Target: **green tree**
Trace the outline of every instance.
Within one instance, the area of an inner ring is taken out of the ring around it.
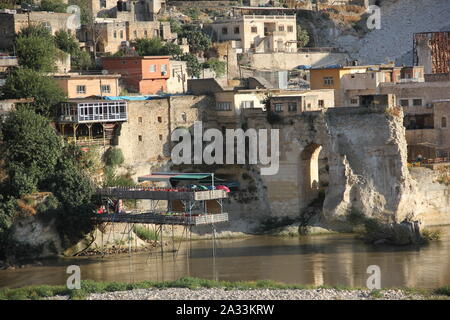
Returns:
[[[54,38],[56,46],[61,50],[72,55],[76,55],[79,53],[80,49],[78,44],[75,38],[65,30],[59,30],[55,32],[55,34]]]
[[[185,54],[180,57],[180,60],[185,61],[186,61],[187,71],[188,75],[191,77],[199,78],[202,67],[198,60],[196,56],[192,54]]]
[[[78,54],[72,58],[73,66],[74,69],[82,70],[86,70],[90,69],[93,65],[93,62],[90,53],[86,51],[80,50]]]
[[[44,38],[33,36],[26,37],[22,36],[18,36],[15,42],[16,50],[20,65],[37,71],[50,72],[55,71],[56,52],[55,48],[51,43],[47,43],[43,40]]]
[[[170,25],[171,31],[171,32],[176,33],[178,34],[182,32],[182,28],[179,22],[176,20],[172,18],[169,18]]]
[[[207,50],[207,49],[211,47],[211,39],[205,34],[201,30],[198,26],[194,25],[184,25],[181,32],[178,36],[181,38],[187,38],[189,46],[190,52],[195,53],[203,52]]]
[[[55,64],[58,53],[53,37],[48,29],[41,25],[32,25],[21,30],[15,40],[15,49],[21,66],[38,71],[47,72],[51,72],[55,70],[56,66]]]
[[[300,25],[297,25],[297,36],[298,46],[301,47],[305,47],[309,42],[310,38],[308,32],[304,29],[302,29]]]
[[[108,166],[115,167],[121,165],[124,161],[124,157],[122,152],[120,148],[116,148],[112,147],[105,152],[104,157],[105,164]]]
[[[191,7],[184,11],[184,15],[185,14],[193,20],[198,20],[199,18],[200,13],[201,13],[198,7]]]
[[[227,68],[226,62],[220,60],[216,58],[210,58],[208,61],[203,64],[203,68],[211,68],[215,73],[218,77],[225,75],[226,71],[226,66]]]
[[[71,60],[73,69],[86,70],[92,67],[93,63],[90,54],[86,51],[81,50],[74,36],[70,35],[67,31],[62,30],[56,32],[54,38],[55,36],[55,43],[58,49],[62,50],[62,51],[71,55]]]
[[[2,126],[3,144],[3,157],[12,188],[13,195],[17,196],[36,191],[40,182],[53,172],[56,164],[62,153],[62,141],[53,128],[49,125],[49,121],[44,117],[35,113],[28,108],[23,107],[11,113],[6,119]]]
[[[0,194],[0,259],[5,259],[5,253],[7,245],[8,235],[9,237],[9,231],[14,221],[14,217],[17,209],[17,200],[13,197],[7,197]]]
[[[65,99],[65,94],[53,79],[38,72],[30,69],[22,68],[18,68],[8,76],[2,89],[3,97],[7,99],[32,98],[34,99],[33,105],[35,109],[35,111],[41,114],[48,115],[53,111],[52,107],[58,104]]]
[[[41,0],[40,7],[39,7],[41,11],[47,11],[54,12],[65,13],[67,9],[68,5],[66,4],[61,0]]]
[[[180,47],[175,43],[165,42],[158,38],[146,39],[147,38],[142,38],[136,40],[134,45],[137,53],[142,56],[149,55],[149,56],[156,55],[169,55],[173,57],[179,57],[182,53]]]

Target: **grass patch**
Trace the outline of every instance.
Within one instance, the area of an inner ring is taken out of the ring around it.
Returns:
[[[158,235],[156,231],[148,229],[144,227],[140,226],[134,226],[133,228],[133,232],[137,235],[136,236],[142,240],[147,241],[151,241],[151,240],[155,241],[158,240]]]
[[[101,293],[132,290],[137,289],[145,289],[186,288],[194,290],[205,288],[222,288],[226,290],[242,290],[265,289],[274,290],[289,289],[294,290],[317,289],[333,289],[342,291],[347,290],[360,290],[363,288],[351,288],[343,286],[321,286],[290,284],[281,283],[269,280],[249,281],[219,281],[189,277],[185,277],[172,281],[155,282],[151,281],[144,281],[133,283],[109,282],[99,282],[88,280],[81,281],[81,289],[77,290],[70,290],[63,286],[36,286],[13,289],[0,289],[0,300],[33,300],[56,296],[69,296],[69,298],[74,300],[85,299],[92,293]],[[450,286],[432,290],[425,290],[402,288],[404,292],[413,294],[414,293],[432,297],[438,295],[450,296]],[[383,298],[382,290],[372,290],[370,296],[374,298]]]
[[[428,229],[424,229],[422,232],[422,236],[425,240],[430,241],[437,241],[441,239],[442,235],[442,230],[440,229],[432,230]]]
[[[441,287],[436,289],[431,292],[434,294],[439,295],[450,296],[450,286],[443,286],[445,287]]]
[[[369,294],[369,296],[375,299],[382,299],[384,297],[381,291],[382,290],[376,289],[372,290]]]

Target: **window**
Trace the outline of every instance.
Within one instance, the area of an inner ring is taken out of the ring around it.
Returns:
[[[143,141],[142,136],[143,135],[138,135],[138,141],[141,142]]]
[[[113,35],[115,39],[116,37],[117,39],[117,31],[114,31]]]
[[[287,31],[291,33],[293,32],[293,26],[287,26]]]
[[[148,35],[147,30],[144,30],[144,35],[146,39]]]
[[[77,88],[77,94],[85,94],[86,92],[86,86],[84,85],[77,85],[76,90]]]
[[[100,0],[100,8],[106,8],[106,0]]]
[[[274,111],[277,112],[282,112],[283,110],[283,104],[281,103],[275,103],[274,106]]]
[[[284,30],[284,25],[280,25],[278,28],[278,31],[283,32]]]
[[[218,102],[216,106],[216,110],[221,111],[227,111],[231,110],[231,103],[229,102]]]
[[[351,98],[350,100],[350,104],[355,105],[359,104],[358,103],[358,98]]]
[[[234,30],[234,34],[239,34],[240,32],[239,27],[235,27]]]
[[[409,105],[409,100],[407,99],[401,99],[400,101],[400,105],[403,107],[408,107]]]
[[[446,117],[442,117],[441,120],[441,127],[444,128],[446,127]]]
[[[142,117],[138,117],[138,122],[141,123],[142,123]]]
[[[163,135],[159,134],[159,140],[161,141],[163,139]]]
[[[163,117],[159,116],[158,115],[157,120],[159,123],[162,123],[162,118]]]
[[[295,102],[289,102],[288,105],[288,111],[291,112],[296,112],[297,110],[297,103]]]
[[[228,33],[228,28],[227,27],[223,27],[222,29],[222,33],[223,35],[227,35]]]
[[[149,71],[150,72],[156,72],[156,65],[152,64],[151,66],[150,64]]]
[[[422,106],[422,99],[413,99],[413,106]]]
[[[257,28],[258,27],[255,26],[251,27],[251,33],[257,33]]]
[[[166,75],[167,71],[167,66],[166,64],[162,64],[161,67],[161,71],[162,75]]]
[[[324,85],[330,86],[333,85],[334,81],[333,82],[333,77],[325,77],[323,78],[324,82]]]
[[[120,30],[120,38],[123,39],[123,30]]]
[[[320,108],[324,108],[324,100],[318,100],[318,105]]]
[[[110,93],[110,85],[101,85],[101,92],[104,93]]]
[[[242,101],[241,104],[241,108],[253,108],[254,106],[254,102],[252,101]]]

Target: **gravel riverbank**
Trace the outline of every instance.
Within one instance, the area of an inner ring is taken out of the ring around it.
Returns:
[[[195,290],[184,288],[169,288],[165,289],[141,289],[94,294],[87,295],[87,300],[370,300],[374,299],[395,300],[416,300],[445,298],[438,296],[431,297],[414,293],[408,293],[401,290],[383,290],[379,291],[363,290],[312,289],[263,289],[241,290],[228,290],[217,288],[204,288]],[[52,299],[68,299],[68,297],[53,297]]]

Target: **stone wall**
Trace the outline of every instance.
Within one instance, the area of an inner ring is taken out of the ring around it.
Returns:
[[[165,166],[170,156],[170,134],[175,128],[192,126],[194,121],[202,117],[201,111],[211,104],[211,99],[205,96],[194,96],[186,95],[158,99],[139,101],[128,101],[128,121],[122,124],[118,136],[118,142],[117,146],[121,149],[124,155],[125,159],[124,167],[129,167],[135,179],[139,176],[148,174],[155,170],[164,171]]]
[[[276,53],[263,53],[249,54],[241,59],[241,64],[247,63],[254,68],[258,69],[281,70],[289,70],[301,65],[305,65],[315,67],[317,68],[329,65],[340,64],[345,64],[347,58],[347,54],[343,53],[317,52],[310,52],[288,53],[290,52],[283,53],[280,52]]]

